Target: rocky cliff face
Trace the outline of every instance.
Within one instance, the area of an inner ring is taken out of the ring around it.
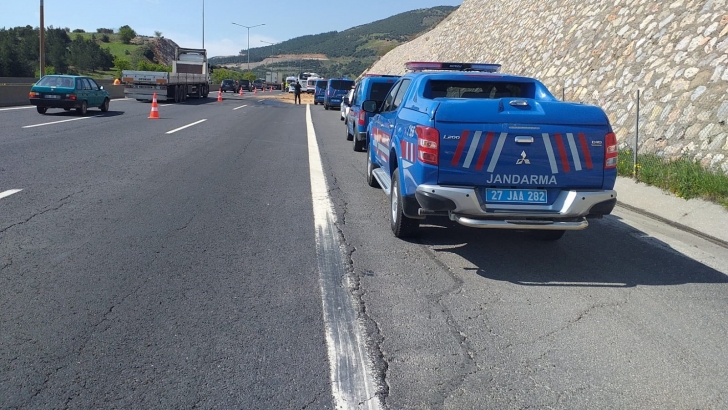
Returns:
[[[617,0],[613,2],[598,0],[464,0],[462,6],[433,30],[391,51],[370,68],[369,72],[403,74],[405,61],[501,62],[503,72],[534,77],[545,83],[557,97],[601,106],[607,113],[623,148],[632,147],[636,139],[637,91],[641,92],[638,142],[640,152],[656,153],[667,158],[685,156],[699,161],[708,168],[728,173],[728,9],[728,0]]]

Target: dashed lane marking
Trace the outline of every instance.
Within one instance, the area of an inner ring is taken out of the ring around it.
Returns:
[[[207,119],[203,119],[187,125],[186,125],[170,131],[166,132],[166,134],[172,134],[179,131],[190,127],[201,123],[207,121]]]
[[[232,109],[234,110],[237,110],[242,108],[247,107],[247,105],[243,105],[241,106],[240,106],[236,108]]]
[[[74,121],[83,120],[91,118],[101,117],[103,115],[93,115],[95,116],[81,117],[51,122],[32,125],[25,126],[21,127],[25,129],[27,128],[31,128],[44,126],[62,123]]]
[[[22,191],[22,189],[11,189],[13,190],[9,190],[2,192],[0,192],[0,199],[4,198]]]
[[[31,105],[29,106],[14,107],[6,108],[0,108],[0,111],[7,111],[16,110],[29,109],[35,107]]]

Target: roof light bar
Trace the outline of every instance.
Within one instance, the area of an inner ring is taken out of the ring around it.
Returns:
[[[497,72],[501,69],[501,64],[477,63],[464,63],[442,62],[407,62],[405,65],[406,69],[410,71],[437,70],[468,71],[492,72],[491,73]]]

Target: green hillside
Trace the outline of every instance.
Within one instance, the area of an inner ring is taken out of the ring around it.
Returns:
[[[380,56],[385,54],[395,47],[416,37],[422,33],[428,31],[438,24],[458,7],[441,6],[427,9],[420,9],[398,14],[385,19],[351,28],[342,32],[335,31],[312,35],[302,36],[279,43],[273,46],[256,47],[250,49],[250,62],[260,62],[269,57],[277,55],[320,54],[326,55],[331,61],[306,60],[304,64],[307,71],[314,71],[327,77],[343,76],[356,77],[368,67]],[[239,56],[214,57],[210,58],[210,63],[216,65],[248,62],[246,50],[242,50]],[[266,70],[278,70],[291,71],[290,63],[286,62],[257,68],[253,70],[258,76],[262,76]]]

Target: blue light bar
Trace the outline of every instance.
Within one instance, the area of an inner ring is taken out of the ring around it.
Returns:
[[[412,71],[435,70],[466,71],[490,72],[492,73],[500,71],[501,64],[478,63],[464,63],[442,62],[407,62],[405,65],[407,70]]]

